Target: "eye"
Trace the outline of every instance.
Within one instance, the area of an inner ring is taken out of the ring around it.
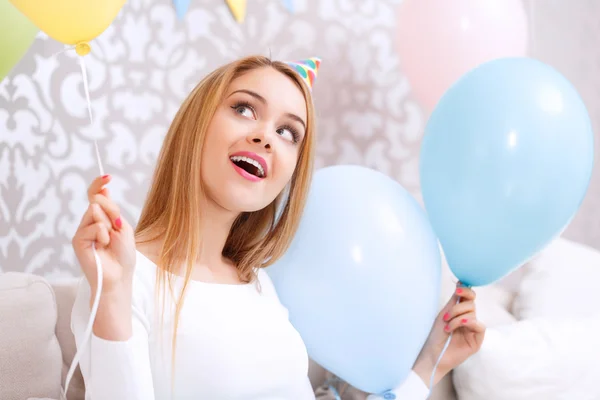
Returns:
[[[297,131],[297,130],[290,126],[283,126],[276,130],[276,133],[283,137],[287,140],[294,142],[292,143],[297,143],[299,139],[299,135]]]
[[[241,102],[235,104],[231,107],[236,113],[242,116],[247,118],[256,119],[255,111],[253,107],[249,104],[245,102]]]

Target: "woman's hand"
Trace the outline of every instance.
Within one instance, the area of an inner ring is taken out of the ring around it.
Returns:
[[[97,268],[92,246],[95,245],[96,251],[102,264],[103,277],[99,303],[93,326],[93,333],[97,336],[106,340],[119,341],[126,340],[132,335],[132,312],[131,308],[132,296],[133,275],[136,259],[136,252],[135,241],[132,227],[122,217],[118,207],[109,196],[108,190],[104,186],[111,180],[109,175],[94,179],[88,190],[89,206],[72,240],[72,245],[83,272],[90,285],[91,290],[90,303],[90,309],[94,302],[98,289]]]
[[[72,240],[73,249],[83,272],[94,294],[98,285],[96,263],[92,248],[95,243],[97,253],[102,263],[103,271],[103,282],[102,295],[107,295],[116,292],[130,292],[132,278],[136,257],[136,250],[132,227],[122,218],[119,208],[110,197],[108,191],[104,186],[110,182],[110,175],[94,179],[88,190],[89,206]]]
[[[484,339],[486,327],[477,319],[475,301],[476,294],[472,289],[464,287],[459,284],[455,292],[446,305],[438,315],[428,338],[415,364],[413,369],[429,387],[432,371],[451,333],[452,339],[438,366],[434,380],[434,385],[453,369],[462,363],[480,349]]]

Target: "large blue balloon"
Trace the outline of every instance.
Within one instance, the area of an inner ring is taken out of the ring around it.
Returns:
[[[522,265],[564,230],[578,209],[588,188],[593,166],[593,134],[587,110],[579,95],[569,82],[554,69],[536,60],[527,58],[507,58],[488,62],[469,72],[456,82],[440,100],[427,125],[421,151],[420,177],[425,206],[453,273],[464,283],[472,285],[485,285],[495,281]]]
[[[317,171],[313,180],[307,205],[299,229],[288,252],[279,262],[267,269],[283,304],[289,310],[291,322],[301,335],[313,360],[359,389],[371,393],[379,393],[397,386],[406,378],[428,335],[438,310],[441,266],[439,245],[424,211],[405,189],[382,173],[360,166],[334,166]]]

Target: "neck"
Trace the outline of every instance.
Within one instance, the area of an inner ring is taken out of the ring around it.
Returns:
[[[225,261],[223,258],[222,253],[231,228],[238,214],[224,209],[212,201],[207,201],[203,206],[200,228],[200,236],[202,241],[199,255],[198,264],[206,266],[211,266],[222,265]]]
[[[214,271],[219,270],[226,265],[231,267],[230,262],[223,257],[222,253],[231,228],[238,214],[224,209],[211,201],[206,201],[202,206],[203,213],[202,213],[200,226],[201,242],[200,254],[195,262],[196,269]],[[149,239],[142,237],[138,237],[137,249],[152,261],[157,263],[160,255],[160,247],[164,238]]]

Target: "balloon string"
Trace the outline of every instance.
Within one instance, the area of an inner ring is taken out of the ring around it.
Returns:
[[[66,376],[64,388],[61,388],[61,399],[67,400],[67,392],[72,378],[79,363],[82,351],[86,348],[88,340],[91,338],[93,326],[99,305],[100,297],[102,291],[103,277],[103,269],[101,260],[96,250],[95,242],[92,246],[93,255],[96,263],[97,275],[97,287],[93,305],[90,311],[90,317],[83,336],[83,341],[76,352]],[[87,104],[88,113],[90,120],[90,124],[93,122],[86,67],[83,56],[79,56],[80,64],[82,75]],[[94,140],[95,152],[97,163],[99,168],[100,176],[104,176],[104,169],[101,160],[97,140]]]
[[[96,249],[95,243],[92,244],[93,255],[96,263],[97,271],[97,287],[94,302],[91,309],[89,321],[83,336],[84,338],[82,343],[79,347],[73,359],[70,367],[66,376],[64,389],[61,389],[62,400],[67,400],[67,395],[66,395],[71,380],[79,363],[79,360],[81,356],[81,351],[86,348],[87,343],[91,336],[94,322],[96,316],[102,289],[103,277],[103,269],[101,261]],[[95,153],[100,173],[100,177],[104,175],[104,171],[99,152],[97,141],[94,139]]]
[[[429,395],[426,397],[429,399],[433,392],[435,376],[440,363],[451,342],[451,341],[453,334],[452,332],[447,339],[443,348],[435,364],[430,378],[429,389]],[[458,298],[455,304],[456,305],[460,302],[460,298]]]
[[[69,50],[72,50],[76,48],[76,46],[69,46],[53,54],[52,57],[55,57]]]
[[[94,257],[97,267],[97,287],[94,302],[91,311],[90,318],[83,337],[83,341],[79,347],[73,359],[65,380],[64,390],[62,387],[61,389],[61,393],[63,400],[67,400],[67,394],[70,382],[78,365],[81,354],[92,334],[93,325],[99,304],[100,297],[102,289],[103,275],[102,264],[98,254],[97,255],[95,244],[93,244],[92,247]]]
[[[90,317],[83,336],[83,342],[79,347],[73,359],[65,380],[64,389],[61,390],[62,400],[68,400],[66,395],[71,380],[79,363],[79,361],[81,354],[92,334],[93,325],[96,316],[103,284],[103,269],[101,261],[96,249],[95,243],[93,243],[92,248],[97,270],[97,286],[95,298],[90,313]],[[104,175],[104,171],[99,152],[99,150],[96,139],[94,141],[96,158],[100,173],[100,177]]]
[[[82,75],[84,87],[84,90],[86,98],[88,112],[90,120],[90,124],[91,123],[93,122],[92,115],[90,98],[86,67],[85,63],[84,58],[83,56],[79,56],[80,64]]]
[[[427,399],[429,399],[433,392],[435,377],[438,368],[441,361],[451,342],[453,335],[453,331],[447,339],[443,348],[435,364],[430,378],[429,389],[430,390]],[[466,285],[460,282],[458,282],[457,286],[470,287],[470,285]],[[460,300],[460,296],[456,301],[455,305],[459,304]]]
[[[79,62],[81,71],[85,94],[88,113],[90,121],[90,125],[93,121],[89,91],[89,87],[87,74],[86,63],[85,65],[84,55],[79,55]],[[55,57],[67,51],[75,49],[77,52],[80,49],[76,46],[70,46],[66,47],[53,55]],[[89,53],[89,45],[84,43],[85,46],[87,46],[87,50]]]
[[[335,400],[341,400],[341,397],[339,393],[334,385],[334,381],[335,383],[339,382],[339,378],[335,377],[334,378],[328,379],[326,382],[327,386],[328,384],[328,389],[331,391],[334,396]]]

